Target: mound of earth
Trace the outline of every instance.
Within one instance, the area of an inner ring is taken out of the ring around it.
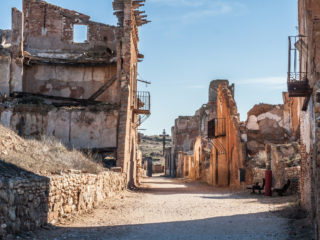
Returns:
[[[0,124],[0,163],[7,166],[9,164],[27,171],[40,174],[44,174],[57,173],[70,170],[79,170],[83,172],[93,173],[97,173],[103,170],[102,166],[91,158],[76,150],[69,150],[59,141],[55,139],[43,137],[41,140],[29,139],[25,139],[20,137],[13,131]],[[6,171],[0,171],[0,174],[5,174]],[[7,169],[13,169],[12,167]]]

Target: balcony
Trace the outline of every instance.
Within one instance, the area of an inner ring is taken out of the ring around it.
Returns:
[[[215,138],[222,137],[226,136],[226,119],[224,118],[215,118],[217,119],[213,119],[209,121],[208,122],[208,138],[211,139]]]
[[[151,110],[150,93],[150,92],[143,91],[139,91],[135,93],[136,97],[136,100],[134,106],[135,106],[134,111],[135,114],[138,114],[138,120],[137,125],[139,126],[149,117],[151,113],[150,108]]]
[[[308,76],[308,55],[307,36],[290,36],[289,39],[288,62],[288,70],[287,83],[289,95],[291,97],[309,97],[312,91],[309,85]]]

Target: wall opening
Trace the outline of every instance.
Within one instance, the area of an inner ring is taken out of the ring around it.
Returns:
[[[80,25],[76,24],[75,26],[74,24],[73,41],[76,43],[83,43],[87,42],[88,36],[87,37],[88,33],[88,26],[86,25]]]

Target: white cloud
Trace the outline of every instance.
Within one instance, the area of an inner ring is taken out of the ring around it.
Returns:
[[[242,3],[235,1],[230,1],[228,2],[220,0],[149,0],[150,3],[152,3],[169,7],[179,7],[180,14],[179,14],[174,17],[185,22],[196,19],[221,15],[225,15],[229,14],[240,15],[247,10],[246,6]]]
[[[183,20],[192,20],[201,18],[206,17],[221,15],[228,14],[232,12],[232,8],[230,5],[218,2],[214,4],[212,4],[208,7],[204,7],[200,9],[200,8],[196,10],[188,12],[182,16]]]
[[[214,1],[214,0],[179,0],[148,0],[148,2],[153,3],[161,4],[162,5],[174,6],[195,7],[199,7],[204,6],[207,2]]]
[[[237,84],[240,85],[256,85],[265,86],[270,88],[270,87],[276,90],[280,90],[285,88],[286,86],[286,77],[279,76],[277,77],[271,77],[257,78],[253,78],[245,80],[239,80]]]
[[[257,78],[253,78],[245,80],[242,80],[237,83],[243,85],[248,84],[256,84],[273,85],[278,85],[285,84],[286,82],[286,77],[279,76],[277,77],[271,77]]]

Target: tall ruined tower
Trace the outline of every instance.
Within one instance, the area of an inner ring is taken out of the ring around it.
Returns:
[[[121,104],[118,135],[117,165],[129,174],[128,179],[128,184],[133,186],[136,168],[137,144],[138,140],[137,131],[137,124],[139,116],[135,111],[137,108],[138,101],[137,92],[137,70],[139,59],[143,58],[143,55],[139,54],[138,46],[139,38],[137,28],[149,22],[145,19],[148,15],[144,15],[144,11],[138,9],[144,5],[145,0],[115,0],[113,3],[114,13],[118,18],[118,24],[119,28],[117,34],[118,41],[117,46],[118,65],[117,76],[120,81],[121,99]]]

